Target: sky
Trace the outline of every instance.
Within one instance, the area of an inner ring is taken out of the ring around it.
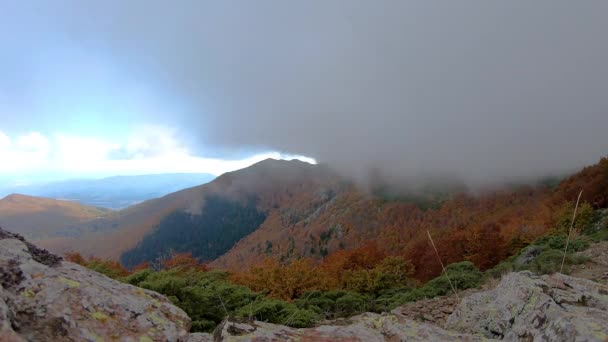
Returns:
[[[414,183],[430,177],[454,177],[471,184],[492,184],[565,173],[597,161],[608,153],[608,34],[608,2],[602,0],[578,2],[561,0],[513,1],[421,1],[379,0],[241,1],[79,0],[33,1],[3,0],[0,5],[0,125],[1,173],[91,174],[99,170],[121,173],[133,170],[221,172],[263,153],[307,156],[361,180],[377,173],[390,180]]]

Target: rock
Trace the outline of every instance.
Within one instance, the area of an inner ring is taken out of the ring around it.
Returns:
[[[216,330],[215,336],[218,341],[238,340],[243,341],[345,341],[367,341],[371,342],[378,341],[480,341],[485,340],[480,336],[451,332],[430,324],[420,323],[407,319],[401,319],[395,315],[389,314],[382,315],[371,313],[367,313],[350,318],[350,324],[342,325],[323,325],[313,328],[297,329],[279,325],[261,322],[242,323],[226,321],[221,324]]]
[[[188,337],[188,338],[187,342],[213,342],[214,340],[212,335],[207,333],[191,333]]]
[[[522,266],[530,264],[537,256],[541,254],[544,249],[542,246],[532,245],[527,247],[521,252],[521,253],[519,257],[515,260],[515,264]]]
[[[561,274],[546,276],[538,276],[528,272],[507,274],[495,289],[471,295],[463,300],[447,321],[447,329],[472,334],[480,334],[489,338],[496,338],[512,341],[523,340],[546,341],[608,341],[608,287],[585,279],[571,277]]]
[[[190,324],[190,318],[166,298],[157,293],[118,282],[74,263],[63,261],[59,258],[26,242],[20,237],[0,229],[0,341],[89,341],[112,340],[145,342],[152,341],[187,341]]]

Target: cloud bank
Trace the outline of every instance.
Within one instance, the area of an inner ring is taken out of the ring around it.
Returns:
[[[74,1],[4,4],[7,21],[0,24],[0,39],[3,43],[0,71],[7,72],[0,84],[0,111],[35,113],[49,104],[44,95],[54,89],[89,89],[92,103],[124,103],[125,115],[111,120],[144,119],[157,123],[178,125],[187,133],[193,153],[201,154],[209,145],[229,150],[247,147],[277,150],[314,157],[358,178],[375,170],[387,178],[414,182],[421,177],[450,175],[472,184],[514,181],[570,171],[599,159],[608,152],[608,46],[606,42],[608,1],[441,1],[236,1]],[[68,94],[53,92],[55,101],[71,104]],[[50,69],[62,71],[49,80]],[[58,119],[74,117],[60,111]]]
[[[47,137],[38,132],[32,132],[12,139],[0,131],[0,158],[2,165],[0,172],[0,179],[5,178],[15,183],[34,179],[40,181],[71,177],[84,178],[92,178],[116,175],[132,175],[166,173],[210,173],[216,175],[246,167],[268,158],[281,159],[299,159],[307,162],[314,163],[313,159],[300,156],[282,154],[278,152],[259,153],[240,159],[203,158],[195,155],[175,136],[174,132],[164,127],[144,126],[134,131],[121,142],[113,142],[98,138],[58,134]]]

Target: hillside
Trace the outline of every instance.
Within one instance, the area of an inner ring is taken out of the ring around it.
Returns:
[[[67,228],[75,224],[86,221],[108,214],[108,210],[87,206],[71,201],[59,200],[29,196],[17,194],[12,194],[0,200],[0,226],[8,227],[15,232],[21,234],[34,241],[67,235],[73,233]]]
[[[343,250],[363,247],[373,242],[389,255],[402,255],[414,264],[416,279],[429,280],[442,272],[428,243],[427,230],[431,233],[445,263],[470,260],[483,270],[491,267],[549,231],[561,227],[571,214],[573,202],[579,190],[584,189],[583,208],[602,208],[606,203],[608,176],[608,159],[602,159],[597,165],[591,166],[566,179],[556,187],[540,183],[534,186],[517,186],[473,194],[464,192],[442,194],[442,199],[429,206],[417,200],[418,196],[387,197],[361,190],[323,165],[312,165],[297,161],[266,160],[248,168],[225,174],[210,183],[181,191],[125,209],[114,214],[80,224],[79,229],[93,232],[76,238],[66,238],[43,241],[43,245],[57,252],[78,251],[85,255],[118,258],[128,266],[166,256],[170,251],[190,252],[201,261],[211,261],[212,267],[241,271],[269,257],[284,262],[304,258],[319,260]]]
[[[99,179],[77,179],[40,184],[25,185],[8,187],[0,187],[0,193],[18,193],[35,196],[69,200],[78,202],[84,205],[114,209],[122,209],[150,199],[156,198],[187,188],[200,185],[208,182],[215,178],[212,174],[160,174],[125,176],[117,176]]]
[[[598,164],[588,167],[566,179],[555,188],[542,184],[534,186],[520,186],[474,194],[462,193],[452,194],[437,207],[425,207],[411,200],[391,200],[369,195],[351,186],[343,187],[333,194],[330,200],[322,202],[320,196],[307,207],[288,205],[269,212],[267,220],[257,230],[240,241],[227,253],[210,264],[215,267],[239,270],[246,266],[258,263],[266,257],[272,257],[284,261],[307,257],[319,259],[345,249],[360,247],[373,242],[384,251],[392,255],[403,255],[414,264],[416,279],[428,280],[442,272],[434,252],[428,243],[427,231],[431,232],[445,264],[469,259],[483,270],[488,269],[526,245],[549,232],[565,231],[572,214],[573,204],[579,191],[583,190],[579,219],[582,226],[589,219],[591,210],[606,207],[608,192],[608,159],[604,158]],[[286,215],[295,212],[299,215]]]
[[[299,161],[281,161],[269,159],[244,169],[224,174],[210,183],[176,192],[160,198],[147,201],[104,217],[80,224],[77,229],[94,232],[78,237],[46,240],[39,243],[43,246],[57,253],[75,251],[83,254],[117,259],[120,255],[142,243],[138,250],[143,251],[146,256],[133,256],[129,264],[165,253],[169,250],[182,251],[185,241],[196,243],[206,228],[201,226],[210,222],[221,222],[243,208],[252,212],[250,218],[260,217],[296,202],[307,203],[313,200],[316,192],[323,191],[330,193],[339,186],[339,178],[323,166],[315,166]],[[213,259],[230,249],[234,243],[257,227],[257,225],[235,235],[212,255]],[[209,239],[213,243],[213,238],[224,239],[224,234],[221,228],[213,229],[217,234]],[[205,211],[210,201],[215,211],[211,218]],[[180,223],[194,221],[191,225],[184,226]],[[222,211],[217,205],[233,210]],[[183,230],[176,230],[178,223]],[[233,227],[239,222],[233,221]],[[202,251],[203,247],[195,247]]]

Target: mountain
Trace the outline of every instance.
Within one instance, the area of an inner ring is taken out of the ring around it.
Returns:
[[[268,257],[284,262],[301,258],[317,260],[339,254],[344,250],[363,247],[373,244],[390,255],[403,255],[414,264],[416,278],[423,281],[439,275],[441,268],[429,243],[430,234],[445,264],[469,259],[483,270],[492,267],[532,241],[555,229],[564,229],[564,223],[572,216],[573,204],[580,189],[584,190],[580,216],[590,210],[606,207],[608,195],[608,159],[604,158],[598,164],[588,167],[564,180],[556,186],[552,184],[522,185],[473,193],[467,192],[458,187],[447,187],[451,190],[433,189],[430,194],[406,194],[400,195],[364,190],[333,172],[327,165],[313,165],[298,161],[266,160],[247,168],[222,175],[210,183],[176,192],[96,219],[76,224],[73,229],[85,234],[42,242],[43,246],[60,253],[70,250],[78,251],[85,255],[118,258],[128,267],[165,256],[171,251],[190,252],[201,261],[210,261],[212,267],[239,271],[261,262]]]
[[[260,223],[265,222],[269,213],[274,218],[274,212],[297,202],[314,205],[315,195],[325,193],[326,201],[339,185],[340,179],[326,167],[314,165],[299,161],[282,161],[269,159],[244,169],[224,174],[210,183],[176,192],[163,197],[147,201],[103,217],[79,224],[74,229],[92,232],[81,236],[41,241],[43,246],[55,252],[78,251],[85,255],[118,258],[125,252],[124,260],[130,265],[175,250],[180,251],[196,248],[206,260],[211,260],[226,252],[240,239],[259,227]],[[135,252],[125,253],[133,248]],[[299,215],[295,211],[290,215]],[[98,227],[97,232],[91,227]]]
[[[153,198],[157,198],[179,190],[203,184],[215,179],[214,175],[204,173],[182,174],[162,174],[127,176],[117,176],[100,179],[77,179],[39,184],[12,186],[6,186],[0,189],[0,194],[18,193],[35,196],[75,201],[85,205],[114,209],[121,209]]]
[[[17,194],[12,194],[0,200],[0,226],[6,227],[17,233],[21,234],[34,241],[52,238],[64,235],[69,233],[67,228],[72,225],[106,215],[110,212],[107,210],[88,206],[84,206],[76,202],[46,198],[35,197]]]

